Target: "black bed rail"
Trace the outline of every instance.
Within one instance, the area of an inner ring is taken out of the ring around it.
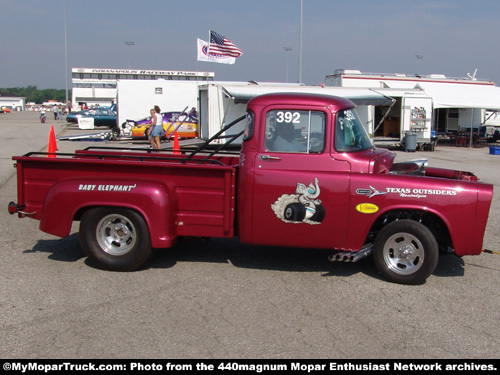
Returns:
[[[87,159],[91,160],[94,159],[103,160],[107,159],[110,160],[116,159],[134,161],[175,161],[184,164],[186,161],[185,157],[169,154],[164,154],[164,156],[158,153],[154,153],[143,154],[137,153],[137,155],[118,155],[99,153],[58,153],[36,152],[28,152],[21,157],[39,156],[48,158],[46,160],[57,161],[73,159],[82,160]],[[199,163],[214,164],[224,166],[228,165],[219,160],[215,159],[194,159],[189,161],[193,164]],[[129,149],[132,151],[150,151],[145,149]],[[109,147],[108,149],[116,151],[118,148]],[[125,149],[121,148],[119,150],[125,151]],[[52,158],[48,156],[53,156]]]
[[[227,150],[235,140],[244,134],[244,130],[239,132],[235,134],[223,135],[225,132],[246,118],[246,115],[241,116],[222,128],[222,129],[213,136],[200,145],[193,151],[184,159],[183,164],[189,161],[196,155],[202,153],[207,153],[208,155],[203,159],[195,159],[196,161],[201,163],[206,161],[216,154],[221,154],[222,150],[228,153]],[[210,145],[213,141],[218,140],[223,140],[228,138],[228,141],[224,143],[220,144],[216,147],[210,150]]]
[[[144,161],[175,161],[185,165],[185,163],[212,164],[226,166],[228,165],[212,156],[216,155],[222,157],[227,156],[234,157],[239,155],[239,151],[232,149],[234,141],[244,134],[244,130],[235,134],[224,135],[225,132],[246,118],[245,114],[222,128],[221,130],[209,139],[200,144],[193,150],[191,146],[180,150],[184,155],[172,154],[173,149],[163,150],[156,150],[148,148],[142,148],[102,146],[89,146],[83,149],[86,152],[65,153],[30,152],[24,155],[24,157],[37,156],[52,157],[56,159],[67,158],[79,159],[94,158],[101,160],[108,159],[112,159]],[[218,144],[210,144],[216,140],[228,140],[224,143]],[[115,154],[116,151],[129,152],[129,155]],[[190,150],[190,154],[186,155]],[[163,152],[169,152],[168,154]]]

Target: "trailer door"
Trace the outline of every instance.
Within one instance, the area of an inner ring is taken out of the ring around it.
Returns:
[[[432,119],[432,98],[428,97],[408,97],[404,96],[402,102],[402,118],[401,122],[402,126],[401,139],[403,139],[406,133],[409,132],[417,134],[417,143],[428,143],[431,141]]]

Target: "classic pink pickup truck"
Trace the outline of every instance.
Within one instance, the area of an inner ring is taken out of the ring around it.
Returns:
[[[492,185],[480,183],[472,173],[426,167],[424,162],[394,163],[394,153],[374,147],[358,117],[351,101],[337,97],[299,94],[269,94],[252,99],[247,105],[247,115],[237,120],[245,121],[245,130],[230,136],[226,135],[236,121],[197,149],[182,149],[180,153],[171,151],[129,150],[92,147],[69,154],[56,153],[49,159],[45,153],[32,153],[15,157],[18,182],[18,202],[9,203],[9,212],[39,220],[41,231],[62,237],[69,235],[73,220],[80,221],[80,240],[82,248],[91,261],[103,269],[129,271],[138,268],[150,257],[152,248],[169,248],[181,237],[238,237],[242,243],[258,245],[332,249],[331,261],[356,261],[371,254],[380,273],[389,281],[407,284],[422,284],[435,269],[440,252],[453,252],[459,256],[480,254],[493,192]],[[231,152],[228,147],[243,138],[240,152]]]

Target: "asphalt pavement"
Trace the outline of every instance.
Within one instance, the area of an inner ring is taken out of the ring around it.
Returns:
[[[332,263],[327,261],[328,252],[321,250],[286,249],[243,245],[234,240],[211,240],[207,245],[196,241],[185,241],[171,249],[156,250],[153,259],[138,271],[126,273],[102,271],[92,266],[81,251],[78,236],[78,222],[74,224],[71,235],[65,238],[54,237],[38,230],[38,221],[7,215],[7,202],[16,199],[16,176],[11,157],[31,151],[46,151],[50,126],[54,125],[57,136],[85,132],[66,125],[65,121],[50,121],[41,125],[35,112],[0,114],[0,209],[0,322],[1,330],[0,357],[5,358],[253,358],[333,358],[337,359],[362,358],[400,359],[404,358],[453,359],[498,358],[500,339],[498,333],[500,289],[500,255],[488,254],[459,258],[452,255],[441,256],[437,269],[424,285],[408,286],[389,283],[379,276],[370,258],[354,263]],[[397,160],[428,158],[431,166],[472,171],[483,181],[494,185],[495,191],[484,243],[485,248],[500,252],[499,222],[500,218],[500,156],[489,155],[488,148],[470,149],[438,145],[435,152],[397,153]],[[71,152],[96,142],[57,141],[59,152]],[[125,140],[105,144],[127,144]]]

